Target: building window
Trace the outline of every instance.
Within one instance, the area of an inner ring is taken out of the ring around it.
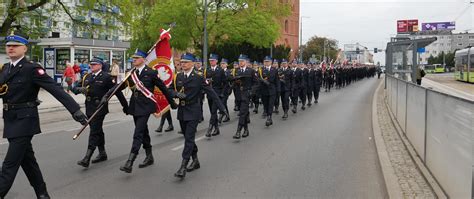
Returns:
[[[288,20],[285,20],[285,32],[288,33],[289,25],[289,24]]]
[[[474,39],[474,36],[469,36],[469,39],[472,39],[470,40]]]
[[[462,46],[462,43],[459,43],[456,45],[461,46]]]
[[[463,36],[459,36],[456,38],[461,39],[463,38]]]

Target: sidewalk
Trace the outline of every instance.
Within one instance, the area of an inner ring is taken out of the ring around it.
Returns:
[[[390,117],[390,113],[386,105],[385,92],[383,88],[383,84],[381,84],[374,95],[373,108],[373,123],[374,137],[376,144],[379,158],[387,188],[388,193],[390,198],[437,198],[435,193],[412,157],[409,151],[405,145]]]
[[[38,99],[42,102],[41,103],[38,107],[39,113],[43,113],[59,111],[66,110],[62,104],[50,94],[46,91],[42,89],[41,88],[38,95]],[[68,94],[82,107],[84,107],[85,97],[83,94],[74,95],[72,92]],[[118,102],[117,98],[113,97],[110,101],[111,104],[115,103],[119,103]],[[3,108],[0,108],[0,115],[3,115]],[[122,93],[127,94],[127,89],[125,89]],[[128,98],[126,94],[126,97],[128,100],[129,96]],[[2,107],[3,105],[3,101],[2,103]]]

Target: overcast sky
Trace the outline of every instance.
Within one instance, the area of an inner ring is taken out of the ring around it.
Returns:
[[[358,42],[370,49],[376,48],[385,49],[386,45],[390,38],[396,35],[397,20],[406,19],[419,19],[420,30],[423,22],[433,22],[456,21],[456,32],[474,31],[473,9],[468,0],[300,0],[301,6],[301,16],[308,17],[303,19],[303,44],[311,37],[315,35],[329,37],[338,40],[341,48],[345,44],[354,43]],[[375,62],[380,61],[383,65],[385,57],[384,53],[377,53],[375,56]]]

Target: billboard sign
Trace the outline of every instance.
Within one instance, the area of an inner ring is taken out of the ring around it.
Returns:
[[[416,20],[398,20],[397,23],[397,33],[407,33],[418,32],[418,20],[414,19]]]
[[[437,30],[454,30],[455,28],[455,22],[433,22],[431,23],[422,23],[422,31]]]

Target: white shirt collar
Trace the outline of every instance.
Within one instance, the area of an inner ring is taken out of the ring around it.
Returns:
[[[244,71],[245,71],[247,67],[242,67],[244,68],[239,68]]]
[[[211,66],[211,68],[213,71],[217,69],[217,65],[213,66]]]
[[[99,72],[93,73],[93,75],[98,76],[101,71],[102,73],[102,70],[97,71]]]
[[[23,55],[22,57],[14,62],[10,62],[11,65],[13,66],[17,66],[17,65],[24,57]]]
[[[137,68],[139,72],[140,75],[142,71],[145,67],[145,65],[143,65]]]
[[[185,77],[189,77],[193,70],[189,70],[188,72],[184,71],[183,70]]]

